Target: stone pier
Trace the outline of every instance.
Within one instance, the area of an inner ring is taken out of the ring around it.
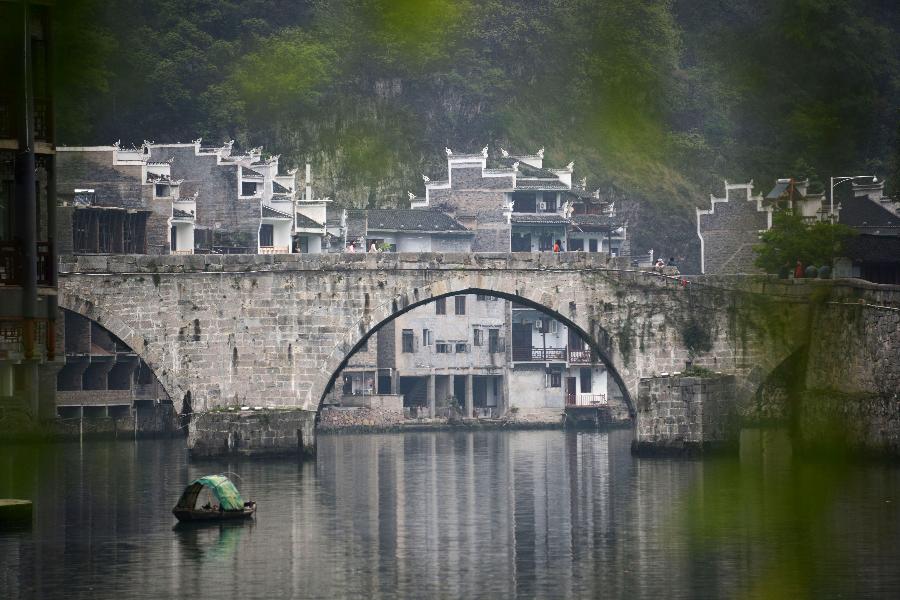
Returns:
[[[639,385],[635,438],[632,444],[632,453],[643,456],[676,455],[699,455],[713,451],[738,450],[739,419],[737,415],[735,399],[736,390],[735,377],[728,375],[717,375],[705,377],[676,375],[642,379]]]
[[[187,444],[191,458],[203,458],[227,456],[262,457],[267,456],[311,456],[315,454],[315,432],[316,412],[299,409],[275,410],[255,410],[215,411],[194,415],[190,423]]]

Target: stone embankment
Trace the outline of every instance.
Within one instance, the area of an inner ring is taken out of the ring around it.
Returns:
[[[452,429],[479,429],[496,428],[519,429],[543,429],[562,428],[564,424],[562,410],[553,410],[538,412],[524,412],[514,411],[501,418],[489,418],[471,419],[442,417],[411,419],[404,416],[402,412],[389,410],[381,410],[364,407],[328,407],[321,409],[317,431],[324,433],[378,432],[393,432],[419,430]]]

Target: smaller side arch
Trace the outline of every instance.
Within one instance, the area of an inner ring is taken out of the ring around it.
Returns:
[[[179,413],[183,413],[185,396],[188,392],[170,378],[168,371],[161,368],[163,358],[146,345],[143,338],[136,335],[135,330],[114,314],[101,310],[91,301],[74,295],[60,288],[58,296],[58,305],[60,309],[68,310],[94,322],[100,325],[118,338],[134,352],[151,370],[166,392],[176,405]]]

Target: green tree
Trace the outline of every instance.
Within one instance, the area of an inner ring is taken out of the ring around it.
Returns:
[[[798,260],[805,266],[831,266],[835,258],[840,256],[845,241],[855,234],[855,230],[843,224],[818,221],[812,224],[807,223],[802,216],[789,210],[780,210],[773,215],[773,227],[761,235],[761,243],[754,248],[757,254],[755,264],[768,273],[778,273],[786,269],[791,270]]]

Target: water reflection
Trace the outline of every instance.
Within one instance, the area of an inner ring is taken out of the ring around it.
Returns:
[[[317,462],[186,463],[183,447],[175,440],[5,449],[0,461],[0,496],[35,497],[36,520],[32,531],[0,533],[0,597],[150,597],[201,595],[215,588],[227,596],[320,597],[324,596],[551,597],[615,596],[657,597],[813,595],[894,595],[900,590],[897,498],[900,494],[900,473],[895,467],[806,465],[792,459],[787,438],[768,432],[745,432],[740,458],[702,461],[635,460],[629,454],[630,432],[575,433],[545,432],[482,432],[323,436]],[[176,528],[170,511],[187,481],[204,473],[236,472],[242,494],[260,503],[256,521]]]

